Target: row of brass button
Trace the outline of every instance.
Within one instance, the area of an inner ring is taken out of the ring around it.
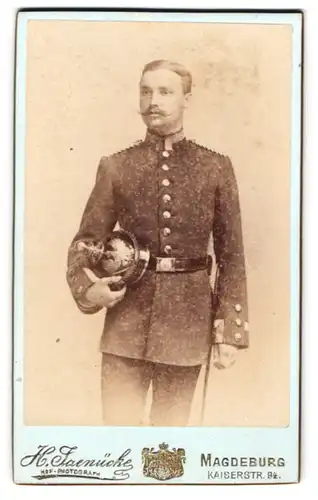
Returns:
[[[165,193],[162,198],[164,202],[164,203],[168,204],[171,200],[171,195],[167,193]],[[164,210],[162,214],[163,218],[167,220],[171,218],[171,212],[168,210]],[[171,254],[172,249],[171,245],[168,244],[164,246],[164,251],[167,255]],[[166,238],[167,237],[171,234],[171,229],[168,227],[164,227],[163,230],[163,234]],[[165,187],[169,187],[171,183],[169,179],[168,178],[164,178],[161,184]],[[169,171],[169,167],[165,162],[161,167],[163,171],[167,172]],[[164,158],[168,158],[169,156],[169,152],[164,150],[162,154]]]

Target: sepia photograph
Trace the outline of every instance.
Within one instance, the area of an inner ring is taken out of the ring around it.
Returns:
[[[25,215],[24,418],[26,425],[223,426],[285,426],[289,425],[290,359],[290,177],[292,25],[204,23],[142,22],[125,22],[30,20],[27,25],[26,73]]]
[[[302,13],[168,12],[80,10],[22,11],[17,16],[15,130],[14,350],[14,477],[19,484],[154,483],[161,481],[186,484],[269,483],[297,482],[299,478],[299,452],[301,175]]]

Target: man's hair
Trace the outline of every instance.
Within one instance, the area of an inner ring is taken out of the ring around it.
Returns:
[[[142,76],[148,71],[153,71],[159,69],[166,69],[174,72],[179,75],[182,81],[183,90],[185,94],[190,93],[192,86],[192,76],[190,72],[182,65],[178,63],[167,60],[155,60],[150,62],[145,65],[142,72]]]

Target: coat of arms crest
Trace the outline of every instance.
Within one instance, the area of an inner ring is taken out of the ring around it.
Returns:
[[[165,443],[159,444],[159,450],[155,450],[154,448],[143,448],[142,452],[143,470],[144,476],[153,478],[162,481],[182,476],[184,472],[183,465],[185,462],[185,450],[181,448],[172,448],[172,451],[169,450],[169,445]]]

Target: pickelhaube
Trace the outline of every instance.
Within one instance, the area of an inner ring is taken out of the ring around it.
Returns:
[[[150,252],[145,244],[138,242],[134,235],[126,230],[121,229],[111,233],[103,240],[93,245],[88,246],[83,242],[79,242],[85,245],[93,269],[99,277],[121,276],[122,285],[131,286],[138,282],[144,274],[147,268],[150,258]]]

